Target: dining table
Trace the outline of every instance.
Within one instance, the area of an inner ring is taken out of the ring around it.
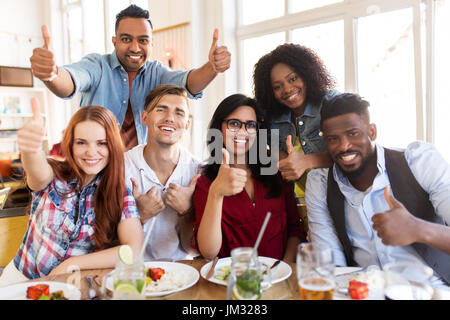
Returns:
[[[183,290],[160,296],[146,296],[146,300],[226,300],[227,292],[227,286],[210,281],[204,278],[201,274],[201,270],[204,265],[211,262],[211,260],[203,259],[196,259],[192,260],[188,260],[172,261],[175,262],[185,264],[194,268],[199,272],[199,280],[192,286]],[[93,269],[77,271],[70,273],[55,275],[50,275],[27,281],[31,285],[41,282],[61,282],[75,286],[81,292],[81,300],[90,300],[89,288],[84,278],[88,277],[95,280],[94,286],[100,293],[101,283],[104,276],[112,272],[114,268],[107,268],[105,269]],[[296,272],[296,263],[284,261],[290,266],[292,271],[289,277],[281,281],[274,283],[267,289],[262,292],[261,300],[300,300],[300,296]],[[439,289],[435,288],[433,300],[450,300],[450,287],[445,287],[445,289]],[[335,274],[337,275],[344,274],[350,271],[356,272],[363,268],[355,267],[336,267]],[[333,296],[333,300],[350,300],[349,296],[342,293],[335,292]],[[102,298],[110,299],[113,293],[106,289],[108,296]],[[375,300],[381,299],[384,300],[384,297],[379,297]],[[367,299],[372,300],[370,296]]]
[[[226,300],[227,287],[207,280],[200,275],[198,282],[191,287],[184,290],[172,293],[167,295],[155,297],[146,297],[146,299],[153,300]],[[98,281],[93,285],[100,288],[103,277],[111,272],[113,268],[97,269],[83,270],[72,273],[45,276],[37,279],[29,280],[29,282],[38,282],[51,281],[68,283],[73,285],[79,289],[81,293],[81,300],[88,300],[90,299],[88,286],[84,278],[97,276]],[[262,300],[296,300],[300,299],[297,281],[295,263],[287,262],[293,271],[287,279],[274,284],[262,293]],[[203,259],[195,259],[193,260],[183,260],[174,262],[186,264],[194,268],[200,273],[201,268],[211,260]]]

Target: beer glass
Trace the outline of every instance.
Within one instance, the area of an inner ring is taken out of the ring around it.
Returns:
[[[332,249],[315,246],[311,243],[302,243],[298,245],[297,254],[297,277],[301,300],[332,300],[334,290],[336,285],[334,273],[335,267],[333,259]]]

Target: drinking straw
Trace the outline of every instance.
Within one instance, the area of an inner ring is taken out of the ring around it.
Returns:
[[[138,257],[143,261],[143,257],[145,249],[146,246],[149,239],[150,234],[152,230],[156,220],[156,217],[153,217],[149,228],[148,230],[143,244],[139,255]]]
[[[257,253],[257,249],[261,241],[263,235],[266,228],[271,215],[271,212],[267,212],[265,219],[262,226],[260,230],[255,244],[252,253],[252,255]]]

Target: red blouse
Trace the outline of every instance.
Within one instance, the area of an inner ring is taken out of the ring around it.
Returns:
[[[258,255],[279,259],[283,259],[288,237],[296,236],[305,242],[305,237],[297,209],[293,191],[291,185],[282,181],[282,192],[279,197],[267,199],[266,196],[268,191],[261,182],[254,179],[254,198],[255,202],[254,205],[244,188],[239,194],[224,197],[222,211],[222,245],[218,255],[220,257],[229,257],[232,249],[239,247],[253,247],[268,210],[272,213],[258,249]],[[194,227],[194,239],[197,240],[197,234],[206,204],[210,185],[213,182],[203,175],[198,179],[194,193],[194,205],[196,217]],[[193,246],[198,249],[197,242]]]

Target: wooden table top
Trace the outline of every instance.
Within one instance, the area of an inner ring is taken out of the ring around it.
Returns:
[[[153,300],[225,300],[227,287],[222,285],[216,284],[209,281],[200,276],[198,282],[192,287],[182,291],[160,297],[146,298]],[[262,292],[262,300],[295,300],[299,299],[299,295],[294,262],[289,264],[292,269],[292,273],[290,277],[278,283],[274,284],[267,290]],[[112,269],[94,269],[92,270],[84,270],[78,273],[65,274],[54,276],[48,276],[33,280],[29,282],[50,281],[65,282],[74,285],[81,290],[81,300],[89,299],[87,283],[83,278],[87,276],[93,276],[97,275],[101,278],[105,275],[112,271]],[[210,261],[201,259],[199,260],[189,260],[177,261],[191,266],[200,271],[203,265]]]

